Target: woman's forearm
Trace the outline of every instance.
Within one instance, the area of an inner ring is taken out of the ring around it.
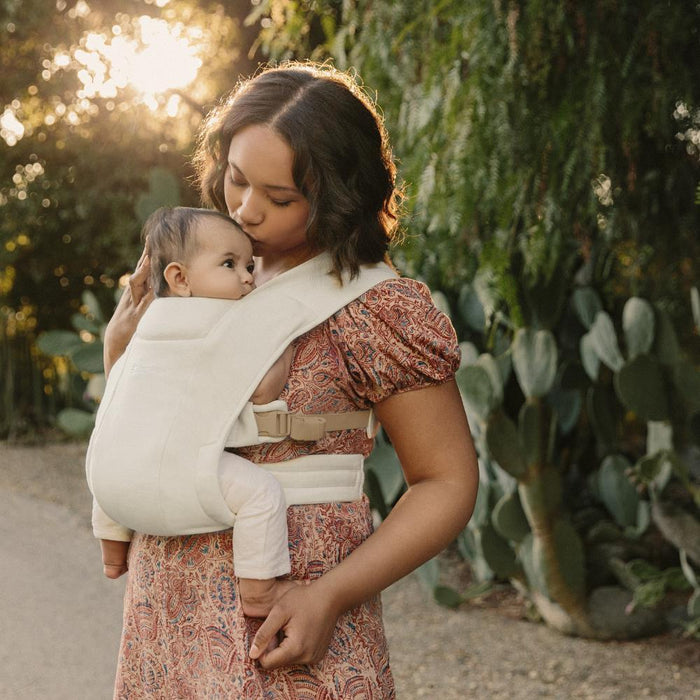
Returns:
[[[414,485],[407,491],[375,533],[342,562],[318,581],[319,593],[327,593],[332,599],[339,615],[375,595],[443,550],[465,526],[472,513],[476,484],[467,479],[460,482],[429,480]]]
[[[106,328],[103,340],[103,360],[105,376],[108,376],[114,364],[124,352],[135,331],[139,321],[154,298],[154,293],[149,283],[150,269],[149,257],[144,250],[138,262],[134,273],[130,276],[128,285],[121,296],[113,315]]]

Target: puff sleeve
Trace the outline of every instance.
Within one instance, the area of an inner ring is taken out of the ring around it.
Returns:
[[[460,353],[455,331],[448,317],[435,307],[428,289],[423,283],[403,278],[380,283],[330,319],[330,327],[336,346],[343,354],[351,385],[358,398],[375,404],[394,394],[445,382],[453,377],[459,365]]]

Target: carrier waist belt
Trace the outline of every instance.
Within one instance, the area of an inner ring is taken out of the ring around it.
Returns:
[[[301,505],[331,502],[347,502],[359,500],[363,493],[364,472],[363,468],[364,456],[359,454],[327,454],[305,456],[279,463],[261,463],[257,465],[272,473],[284,489],[287,505]]]

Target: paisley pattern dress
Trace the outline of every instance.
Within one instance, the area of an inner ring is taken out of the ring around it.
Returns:
[[[265,671],[247,655],[259,621],[242,616],[232,561],[231,530],[176,538],[136,534],[131,544],[122,633],[114,697],[121,699],[212,699],[387,700],[395,697],[379,597],[350,610],[339,619],[327,654],[319,664]],[[362,410],[394,394],[450,380],[459,365],[459,352],[451,321],[434,307],[426,286],[408,278],[384,281],[295,341],[295,357],[282,397],[293,412],[320,413]],[[372,519],[366,498],[356,502],[292,506],[287,509],[293,579],[315,579],[332,568],[372,533]],[[373,443],[361,429],[334,432],[317,442],[285,441],[240,449],[239,453],[255,462],[278,462],[308,454],[370,453]]]

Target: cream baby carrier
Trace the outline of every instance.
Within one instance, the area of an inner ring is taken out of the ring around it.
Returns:
[[[232,515],[222,496],[216,471],[224,446],[241,446],[290,436],[297,439],[319,439],[327,430],[367,426],[366,414],[358,413],[360,422],[355,426],[352,413],[309,417],[286,414],[284,402],[254,408],[248,400],[264,375],[293,339],[305,333],[380,282],[395,276],[387,264],[363,266],[358,277],[340,284],[330,273],[331,258],[324,253],[282,274],[238,301],[171,297],[155,300],[146,312],[124,354],[112,368],[90,441],[86,461],[87,479],[94,498],[107,515],[125,527],[152,535],[178,535],[217,531],[234,524]],[[361,494],[361,455],[321,455],[301,459],[297,470],[293,461],[268,466],[284,486],[287,504],[328,500],[353,500],[343,493]],[[351,484],[341,475],[348,469],[354,470]]]

